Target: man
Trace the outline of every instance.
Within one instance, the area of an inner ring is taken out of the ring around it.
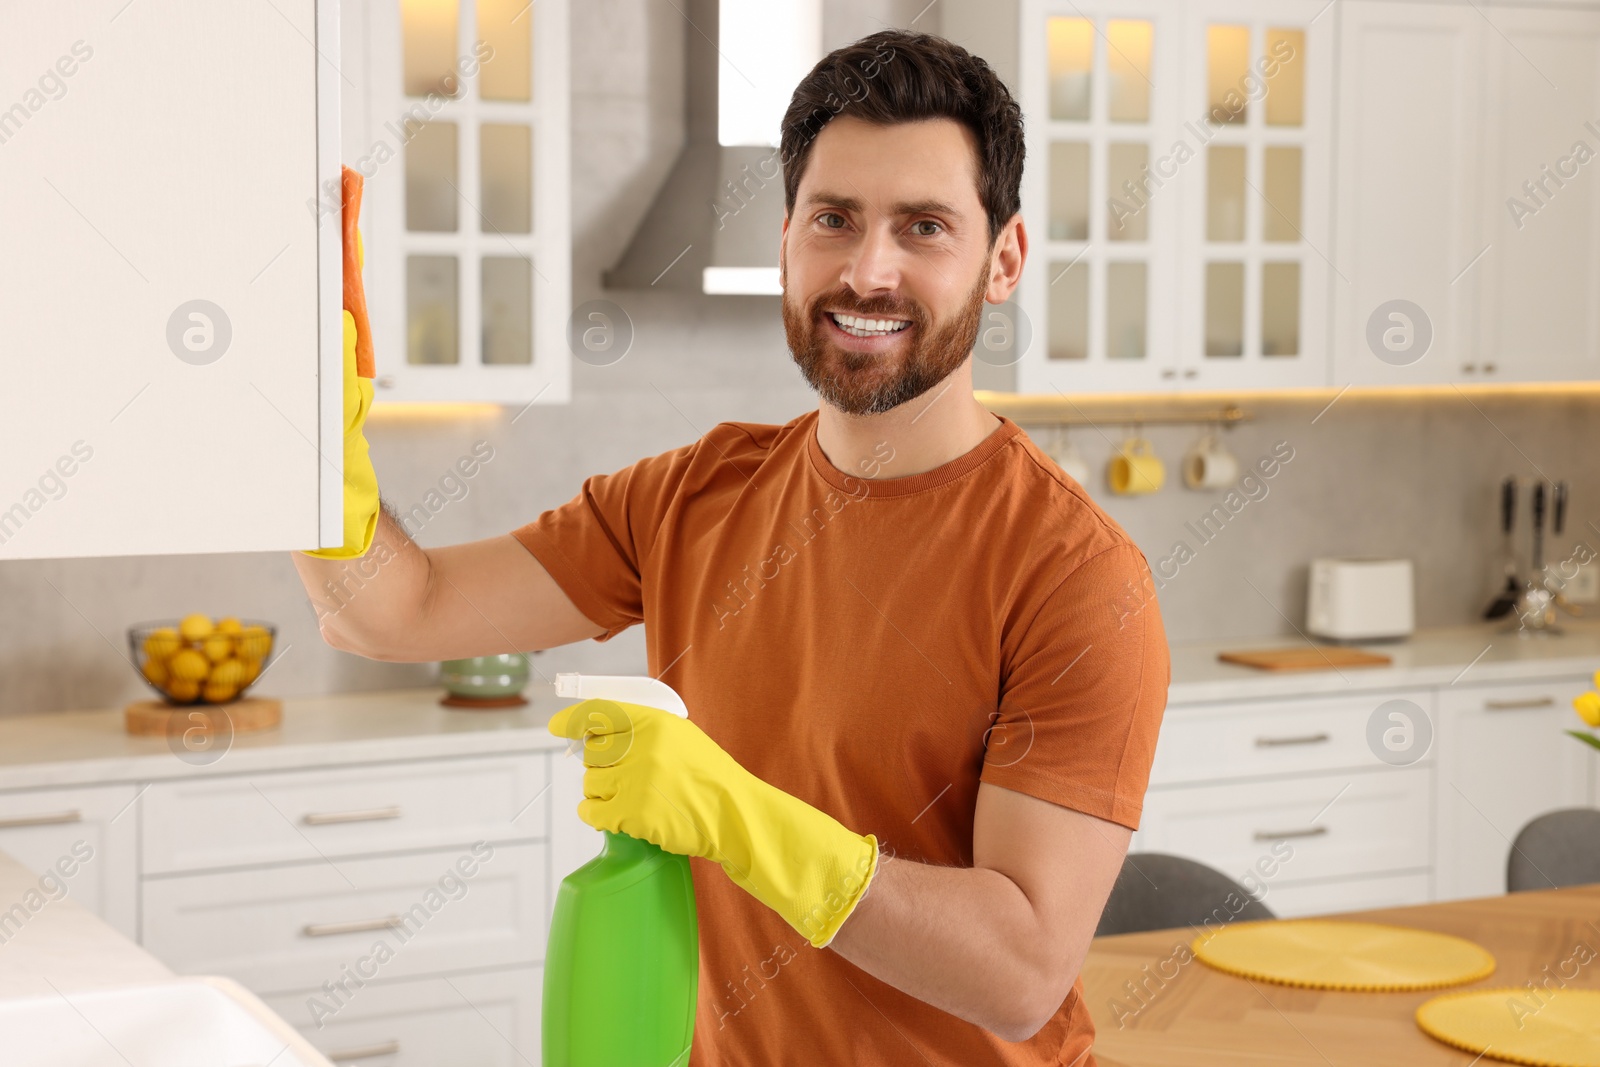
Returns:
[[[723,422],[696,442],[584,482],[580,495],[506,536],[423,552],[384,514],[370,548],[359,535],[328,559],[382,550],[394,558],[322,631],[333,646],[375,658],[414,661],[544,648],[646,625],[649,670],[683,695],[691,720],[603,702],[580,703],[551,719],[553,733],[587,740],[583,819],[692,856],[701,932],[700,996],[693,1065],[865,1064],[1048,1065],[1089,1063],[1093,1031],[1076,977],[1140,811],[1169,677],[1166,645],[1145,559],[1124,533],[1012,421],[988,412],[972,398],[970,357],[982,308],[1012,294],[1028,248],[1017,201],[1024,153],[1020,110],[986,63],[938,37],[887,30],[828,55],[796,89],[781,135],[787,209],[779,251],[788,347],[822,403],[783,426]],[[308,590],[318,590],[337,564],[295,556]],[[375,487],[351,505],[362,519],[377,513]]]

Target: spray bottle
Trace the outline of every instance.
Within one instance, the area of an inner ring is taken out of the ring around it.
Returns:
[[[605,832],[602,853],[563,879],[557,894],[545,960],[542,1037],[544,1067],[682,1067],[688,1063],[696,1011],[698,980],[698,930],[689,859],[620,833]],[[556,695],[581,699],[599,698],[657,708],[687,718],[687,708],[669,685],[649,677],[557,674]]]

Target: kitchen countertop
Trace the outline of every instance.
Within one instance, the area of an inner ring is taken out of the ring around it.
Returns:
[[[1499,632],[1500,622],[1422,631],[1401,642],[1374,642],[1354,646],[1392,656],[1392,664],[1379,667],[1343,667],[1336,670],[1273,672],[1218,661],[1218,652],[1254,649],[1304,647],[1306,640],[1293,636],[1173,645],[1169,706],[1283,696],[1336,695],[1360,691],[1452,685],[1474,685],[1590,675],[1600,668],[1600,621],[1562,620],[1563,634],[1549,637],[1529,637]]]
[[[0,915],[7,916],[0,930],[0,999],[76,992],[173,978],[173,973],[161,962],[69,897],[50,899],[49,886],[41,886],[40,878],[0,851]]]
[[[528,706],[506,710],[458,710],[440,706],[441,688],[390,690],[283,699],[283,720],[278,727],[236,734],[222,756],[200,766],[178,757],[191,755],[161,736],[134,736],[125,732],[121,708],[0,717],[0,790],[85,784],[161,780],[205,775],[305,769],[356,761],[397,760],[560,748],[566,744],[544,729],[551,714],[572,702],[536,682],[527,688]]]
[[[525,692],[531,703],[519,709],[488,711],[449,710],[438,703],[442,690],[432,687],[284,699],[283,723],[277,728],[236,735],[223,757],[202,765],[181,759],[166,738],[127,735],[120,708],[0,717],[0,790],[194,777],[200,775],[292,770],[354,761],[397,760],[500,752],[559,749],[564,744],[544,730],[548,717],[571,700],[555,696],[548,685],[534,681]],[[1451,685],[1470,685],[1570,677],[1577,681],[1600,668],[1600,622],[1568,620],[1561,636],[1534,639],[1499,632],[1497,623],[1424,631],[1405,641],[1361,646],[1393,656],[1392,665],[1309,672],[1267,672],[1217,661],[1220,651],[1304,645],[1297,636],[1174,645],[1169,706],[1202,709],[1208,703]]]

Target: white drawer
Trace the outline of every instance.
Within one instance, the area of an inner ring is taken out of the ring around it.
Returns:
[[[544,838],[549,833],[548,756],[542,752],[515,755],[336,767],[312,771],[198,778],[152,784],[144,798],[144,872],[150,874],[205,870],[274,862],[303,862],[335,857],[425,848],[465,846],[473,842]]]
[[[1136,846],[1139,850],[1177,854],[1202,861],[1253,888],[1252,881],[1269,886],[1305,880],[1430,869],[1431,770],[1430,766],[1342,775],[1305,776],[1288,780],[1155,789],[1148,791]]]
[[[455,970],[532,963],[542,960],[546,935],[547,849],[543,844],[480,844],[473,849],[145,879],[142,946],[180,973],[229,975],[258,993],[322,988],[323,984],[384,979]]]
[[[542,995],[542,968],[526,968],[366,985],[335,1001],[322,993],[265,997],[267,1005],[302,1032],[311,1043],[341,1067],[518,1067],[541,1062],[540,1018]]]
[[[1294,918],[1429,903],[1432,899],[1432,876],[1425,872],[1324,882],[1270,886],[1264,902],[1280,918]]]
[[[48,882],[39,883],[40,901],[68,896],[132,939],[137,935],[137,787],[130,784],[0,793],[0,849]],[[13,932],[17,914],[14,909],[0,916],[0,941]]]
[[[1367,738],[1368,722],[1376,708],[1390,700],[1405,699],[1430,714],[1431,693],[1413,691],[1405,693],[1381,692],[1355,697],[1302,699],[1296,698],[1232,705],[1169,709],[1164,719],[1151,771],[1150,784],[1210,781],[1333,770],[1378,768],[1385,765],[1372,751]]]

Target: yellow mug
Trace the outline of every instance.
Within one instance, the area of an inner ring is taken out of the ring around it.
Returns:
[[[1155,492],[1163,486],[1165,475],[1164,463],[1154,454],[1153,447],[1148,439],[1143,437],[1133,437],[1126,440],[1111,460],[1108,469],[1108,479],[1111,489],[1119,495],[1141,495]]]

